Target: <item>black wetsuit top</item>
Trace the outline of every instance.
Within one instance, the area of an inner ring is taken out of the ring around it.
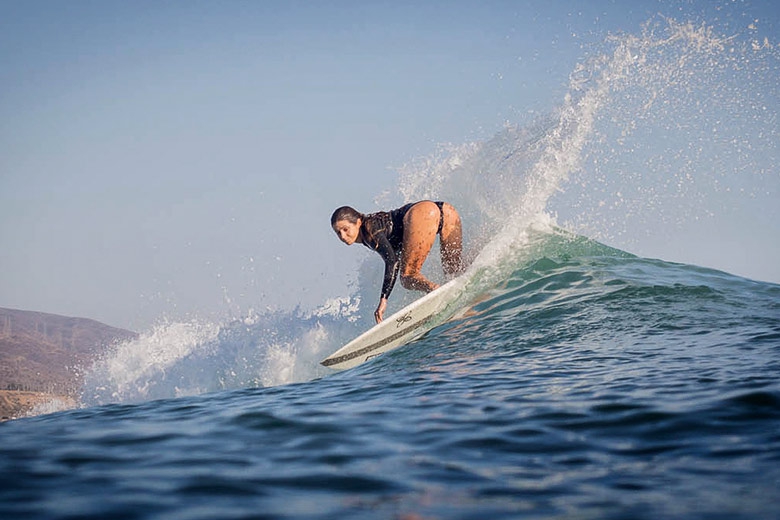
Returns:
[[[381,298],[388,298],[395,284],[400,265],[400,259],[402,252],[404,229],[404,218],[409,209],[417,202],[406,204],[400,208],[386,212],[379,212],[366,215],[362,222],[361,228],[363,239],[363,245],[379,253],[385,263],[384,277],[381,294]],[[443,202],[435,202],[440,210],[440,219],[437,234],[441,233],[443,222]]]

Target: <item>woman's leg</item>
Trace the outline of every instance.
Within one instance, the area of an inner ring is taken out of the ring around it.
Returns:
[[[404,226],[403,249],[400,270],[400,280],[403,287],[410,290],[418,290],[429,292],[435,289],[439,286],[426,278],[421,274],[421,269],[435,241],[439,223],[440,213],[438,206],[432,201],[423,201],[416,204],[409,209],[404,218]]]
[[[454,207],[447,203],[443,203],[442,212],[443,224],[440,239],[440,247],[441,259],[443,270],[447,275],[451,276],[460,274],[463,270],[462,259],[462,226],[460,216]]]

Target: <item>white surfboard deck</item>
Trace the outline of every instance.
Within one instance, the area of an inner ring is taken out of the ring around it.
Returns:
[[[466,280],[461,276],[450,281],[403,308],[351,341],[331,355],[321,361],[322,365],[334,369],[347,369],[363,363],[381,354],[409,343],[424,334],[437,324],[435,318],[446,308],[447,304],[456,298],[462,291]]]

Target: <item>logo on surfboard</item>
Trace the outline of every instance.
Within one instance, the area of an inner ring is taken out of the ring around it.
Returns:
[[[396,323],[397,323],[396,327],[398,328],[402,326],[405,323],[412,320],[411,310],[402,316],[396,319]]]

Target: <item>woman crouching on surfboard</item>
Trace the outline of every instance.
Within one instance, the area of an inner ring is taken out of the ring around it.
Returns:
[[[422,275],[421,268],[429,253],[438,234],[440,238],[440,249],[442,266],[446,275],[453,276],[461,272],[462,230],[460,216],[453,206],[445,202],[419,201],[388,212],[378,212],[365,215],[348,206],[339,207],[331,216],[331,226],[341,241],[348,245],[358,242],[375,251],[382,257],[385,263],[384,277],[380,300],[374,315],[377,323],[382,321],[388,299],[400,270],[400,280],[403,287],[410,290],[432,291],[439,286]]]

